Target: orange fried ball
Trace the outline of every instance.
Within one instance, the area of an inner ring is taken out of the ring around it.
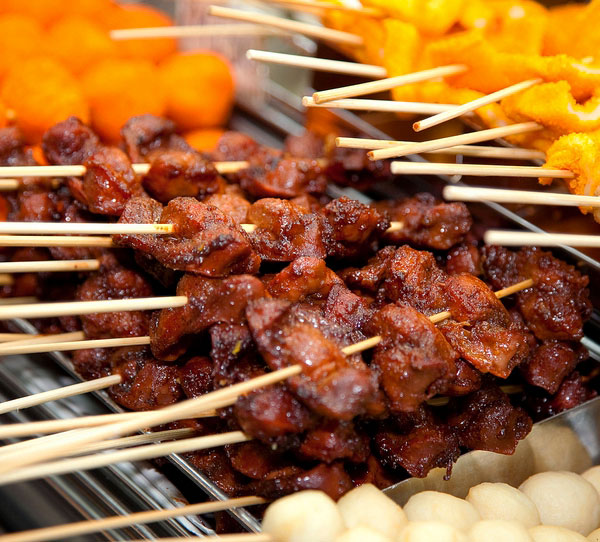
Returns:
[[[7,107],[15,112],[16,118],[16,124],[22,129],[29,143],[36,143],[40,141],[44,132],[53,125],[72,115],[77,116],[85,122],[89,117],[88,105],[79,84],[66,68],[52,58],[44,57],[36,57],[23,61],[11,68],[3,82],[1,92],[1,98]]]
[[[43,33],[42,28],[38,22],[32,18],[21,14],[7,14],[0,16],[0,79],[4,76],[11,67],[20,61],[33,55],[38,53],[42,49]]]
[[[165,98],[157,68],[148,61],[119,59],[110,59],[101,62],[88,70],[83,76],[82,81],[84,92],[90,104],[92,126],[107,142],[115,143],[120,140],[120,129],[130,117],[147,113],[160,116],[165,114]]]
[[[49,25],[58,18],[69,12],[71,3],[64,0],[2,0],[0,3],[0,11],[7,13],[16,13],[28,16],[33,18],[40,24],[44,26]]]
[[[109,37],[107,32],[91,20],[85,17],[76,15],[66,17],[59,20],[48,31],[48,43],[49,53],[61,62],[75,74],[79,74],[101,60],[117,56],[118,52],[117,46]]]
[[[183,134],[183,136],[187,143],[196,150],[202,152],[210,152],[216,149],[217,144],[220,138],[223,134],[225,130],[218,128],[210,128],[208,129],[201,129],[189,131]]]
[[[170,26],[174,23],[166,14],[152,7],[139,4],[129,4],[121,6],[115,6],[100,16],[99,23],[109,30],[117,29],[140,28]],[[152,39],[136,39],[115,41],[121,56],[125,58],[148,60],[157,63],[164,59],[177,50],[177,40],[169,38]]]
[[[224,58],[212,52],[194,52],[174,55],[160,65],[160,72],[164,87],[167,93],[167,115],[178,124],[181,129],[186,130],[215,127],[223,125],[230,115],[234,99],[234,81],[230,66]]]

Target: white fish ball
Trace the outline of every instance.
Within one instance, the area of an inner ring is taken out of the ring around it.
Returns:
[[[336,538],[334,542],[392,542],[393,539],[384,536],[381,532],[366,526],[360,525],[347,530]]]
[[[470,542],[533,542],[526,528],[522,524],[515,521],[510,521],[498,519],[487,519],[479,522],[474,525],[469,532],[469,538]]]
[[[540,525],[529,529],[529,533],[534,542],[588,542],[584,536],[576,532],[563,527],[544,525]]]
[[[409,522],[398,538],[396,542],[467,542],[467,536],[461,531],[449,524],[433,521],[427,521],[425,522]]]
[[[472,525],[481,519],[473,505],[462,499],[444,493],[433,491],[423,491],[412,496],[404,507],[404,511],[409,521],[436,521],[448,524],[453,526],[460,530],[467,531],[472,527]]]

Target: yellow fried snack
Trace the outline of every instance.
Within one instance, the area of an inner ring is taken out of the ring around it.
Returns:
[[[383,49],[383,64],[387,72],[390,77],[412,72],[417,69],[418,61],[423,45],[423,41],[416,27],[412,24],[395,19],[389,19],[383,20],[383,24],[385,31],[385,39]],[[398,47],[398,43],[402,43],[402,48]]]
[[[589,56],[598,58],[600,55],[600,34],[598,31],[598,22],[600,19],[600,0],[592,0],[581,13],[575,24],[570,27],[574,30],[571,34],[572,40],[568,43],[565,52],[577,58],[583,58]]]
[[[542,53],[545,55],[568,54],[575,56],[573,52],[573,45],[580,30],[586,5],[582,4],[569,4],[560,5],[553,7],[549,10],[548,22],[544,38]]]

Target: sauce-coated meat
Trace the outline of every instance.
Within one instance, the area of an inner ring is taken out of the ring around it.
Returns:
[[[326,420],[317,427],[309,431],[304,437],[298,452],[300,456],[306,459],[322,461],[329,464],[338,459],[344,459],[354,463],[362,463],[366,460],[370,452],[368,435],[361,431],[357,431],[353,423],[333,420]]]
[[[301,472],[301,468],[293,465],[290,460],[275,452],[271,448],[260,442],[256,441],[252,441],[233,445],[229,445],[225,447],[225,451],[230,461],[233,468],[238,472],[252,479],[257,480],[290,475]]]
[[[368,327],[373,335],[381,336],[382,340],[375,348],[371,365],[378,374],[380,383],[390,401],[390,407],[393,412],[409,412],[417,410],[423,402],[439,393],[443,393],[456,374],[455,362],[457,355],[441,333],[429,319],[408,306],[388,305],[376,313]]]
[[[368,260],[366,265],[360,268],[353,267],[342,270],[339,274],[350,289],[358,289],[366,293],[372,294],[376,294],[381,284],[385,277],[388,266],[388,262],[392,259],[396,250],[392,247],[385,247],[376,253],[373,257]]]
[[[101,145],[99,138],[92,129],[76,117],[72,116],[67,119],[55,125],[45,132],[42,141],[42,147],[45,157],[50,164],[63,165],[76,165],[81,164],[99,149]]]
[[[358,295],[352,292],[342,283],[335,283],[331,288],[322,308],[322,312],[325,317],[341,325],[354,330],[362,330],[372,317],[373,311],[366,300]]]
[[[244,482],[243,477],[234,470],[223,448],[214,448],[212,449],[196,451],[185,455],[185,456],[193,466],[205,475],[213,482],[217,485],[217,487],[230,496],[235,496],[241,493],[244,488]]]
[[[77,350],[73,352],[72,361],[76,371],[86,380],[90,380],[100,378],[110,373],[110,355],[114,352],[110,349],[97,348],[93,349]]]
[[[256,273],[260,264],[260,257],[253,251],[248,237],[232,219],[213,206],[202,203],[193,198],[180,198],[172,199],[164,209],[159,203],[149,198],[137,198],[129,202],[119,221],[121,223],[166,223],[175,225],[175,233],[165,235],[114,235],[115,242],[122,246],[127,246],[153,257],[165,266],[172,269],[195,273],[211,277],[220,277],[238,273]]]
[[[153,157],[149,171],[143,180],[143,186],[153,198],[165,203],[179,196],[186,196],[202,198],[216,192],[220,185],[220,176],[212,163],[205,159],[199,153],[170,150],[159,153]]]
[[[187,398],[192,398],[200,396],[213,391],[213,366],[212,362],[209,358],[201,356],[197,356],[188,360],[179,370],[179,381],[182,388],[183,392]]]
[[[481,255],[476,244],[468,243],[463,243],[451,249],[446,256],[446,272],[451,275],[463,273],[468,273],[477,276],[483,275]]]
[[[211,158],[215,161],[247,161],[255,157],[260,154],[263,147],[248,135],[239,132],[229,131],[221,135],[217,143],[216,148],[211,154]]]
[[[37,165],[31,150],[26,148],[27,143],[21,131],[16,126],[11,126],[0,129],[0,166],[14,166]]]
[[[242,195],[230,192],[225,192],[211,195],[204,199],[203,198],[203,203],[215,206],[227,216],[228,216],[237,224],[241,224],[246,222],[247,214],[252,204],[242,196]]]
[[[181,307],[167,308],[155,313],[152,319],[150,334],[152,351],[158,359],[173,361],[185,353],[195,335],[200,333],[215,323],[227,323],[238,324],[244,321],[246,305],[249,301],[261,298],[264,294],[264,288],[259,279],[248,275],[241,275],[220,279],[213,279],[187,274],[182,277],[177,286],[177,295],[188,296],[188,303]]]
[[[477,371],[474,367],[464,360],[460,358],[456,360],[456,375],[449,383],[444,392],[446,395],[453,396],[459,396],[468,394],[473,392],[480,388],[482,380],[481,373]]]

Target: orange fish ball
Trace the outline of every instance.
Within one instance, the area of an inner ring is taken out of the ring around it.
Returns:
[[[161,27],[174,25],[172,19],[162,12],[152,7],[139,4],[128,4],[120,6],[115,6],[103,14],[98,22],[109,30],[120,29],[138,28]],[[115,41],[122,57],[133,59],[143,59],[157,63],[177,51],[177,40],[169,38],[142,39],[120,40]]]
[[[84,92],[89,102],[91,111],[91,122],[94,129],[108,142],[115,143],[120,140],[120,129],[130,117],[147,113],[160,116],[165,114],[165,98],[157,68],[149,62],[140,60],[110,59],[101,62],[88,70],[82,78]]]
[[[7,108],[14,110],[16,116],[15,123],[23,131],[29,143],[36,143],[40,141],[44,132],[53,125],[72,115],[79,117],[85,122],[89,119],[88,105],[79,84],[66,68],[52,58],[44,57],[39,57],[25,60],[11,68],[3,82],[1,92],[1,97]]]
[[[107,32],[91,20],[81,16],[68,16],[56,22],[50,29],[48,33],[48,43],[49,53],[61,62],[75,74],[79,74],[101,60],[117,56],[118,52],[117,46],[109,37]]]
[[[7,13],[16,13],[32,17],[42,25],[46,26],[70,11],[71,2],[63,0],[3,0],[0,3],[0,11]]]
[[[167,93],[167,115],[178,124],[181,129],[188,130],[221,126],[227,121],[232,109],[234,98],[234,80],[229,63],[222,57],[212,52],[194,52],[174,55],[160,65],[161,76]]]
[[[35,54],[38,54],[42,47],[43,39],[43,31],[41,26],[37,21],[30,17],[19,14],[7,14],[0,16],[0,78],[4,76],[11,67],[23,59],[30,57]]]
[[[216,149],[216,147],[220,138],[223,134],[225,130],[218,128],[213,128],[211,129],[202,129],[194,130],[184,133],[183,136],[187,143],[196,150],[202,152],[210,152]]]
[[[68,12],[73,15],[80,15],[88,17],[99,17],[108,10],[112,8],[117,4],[112,0],[78,0],[70,3]]]

